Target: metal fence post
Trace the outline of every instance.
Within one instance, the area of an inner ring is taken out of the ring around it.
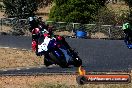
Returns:
[[[109,28],[108,33],[109,31],[109,39],[111,39],[111,29],[112,28],[108,27]]]
[[[2,30],[2,22],[3,22],[1,17],[0,21],[1,19],[1,32]]]

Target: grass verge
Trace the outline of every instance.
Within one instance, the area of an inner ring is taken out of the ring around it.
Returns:
[[[36,56],[34,52],[33,51],[29,51],[17,49],[12,49],[8,48],[10,49],[0,48],[0,69],[11,68],[21,67],[36,66],[43,65],[43,57],[42,56],[40,57]]]

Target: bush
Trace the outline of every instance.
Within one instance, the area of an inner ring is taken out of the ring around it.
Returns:
[[[71,22],[84,23],[88,23],[92,20],[95,20],[96,18],[97,13],[100,8],[101,7],[103,6],[102,3],[97,0],[59,0],[61,1],[57,0],[54,0],[55,5],[51,10],[49,16],[50,20],[57,21]]]

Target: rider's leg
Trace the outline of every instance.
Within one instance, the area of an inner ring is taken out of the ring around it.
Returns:
[[[125,42],[129,44],[130,43],[129,40],[129,30],[124,30],[125,36]]]
[[[73,50],[70,46],[66,41],[64,37],[63,36],[61,43],[62,41],[62,43],[66,48],[69,52],[72,52]]]
[[[63,52],[63,53],[66,59],[67,63],[69,62],[71,58],[68,54],[66,49],[62,48],[59,49]]]
[[[132,45],[132,30],[130,30],[129,36],[129,40]]]
[[[132,37],[131,33],[132,35],[132,31],[130,30],[128,30],[128,44],[131,44],[132,42],[131,37]]]

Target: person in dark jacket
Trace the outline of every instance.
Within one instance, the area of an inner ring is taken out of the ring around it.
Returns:
[[[122,27],[123,30],[125,34],[125,43],[127,40],[129,45],[132,41],[132,25],[131,27],[132,23],[129,21],[127,22],[125,22]]]
[[[33,29],[38,27],[38,23],[37,18],[34,14],[32,15],[28,18],[29,20],[29,27],[30,25],[29,30],[31,33]]]

